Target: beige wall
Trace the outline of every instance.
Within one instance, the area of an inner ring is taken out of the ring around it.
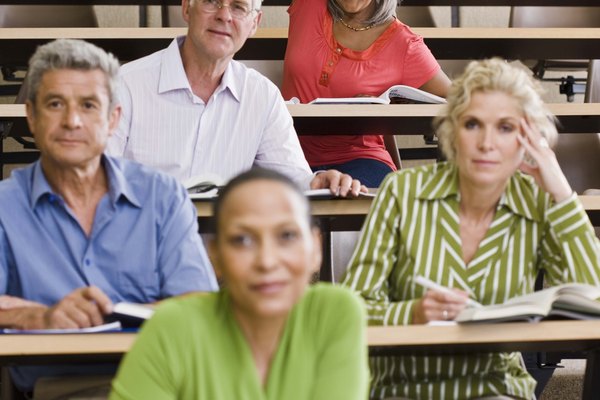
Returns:
[[[461,7],[461,26],[508,26],[509,7]],[[136,6],[95,6],[101,26],[138,26],[138,11]],[[265,27],[287,27],[287,18],[286,7],[282,6],[269,6],[264,8],[264,17],[261,25]],[[450,26],[450,7],[430,7],[437,26]],[[150,6],[148,15],[150,26],[160,26],[160,8],[156,6]]]

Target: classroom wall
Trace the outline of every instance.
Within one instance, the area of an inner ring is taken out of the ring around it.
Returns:
[[[460,7],[461,19],[461,26],[491,26],[500,27],[508,25],[509,11],[509,7]],[[118,7],[106,6],[95,6],[101,26],[138,26],[138,10],[136,6],[122,6]],[[285,6],[270,6],[264,8],[264,17],[261,25],[265,27],[287,27],[287,15]],[[446,6],[430,7],[431,11],[438,26],[450,26],[450,7]],[[156,6],[150,6],[148,16],[149,26],[160,26],[160,7]]]

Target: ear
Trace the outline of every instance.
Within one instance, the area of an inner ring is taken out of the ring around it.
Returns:
[[[35,122],[35,107],[33,103],[29,100],[27,100],[25,104],[26,112],[26,117],[28,126],[30,131],[34,136],[35,138],[35,128],[34,130]]]
[[[185,22],[189,24],[190,6],[190,1],[192,0],[182,0],[182,16]]]
[[[109,130],[108,135],[109,137],[113,135],[119,124],[120,118],[121,117],[122,109],[120,105],[117,105],[109,114]]]
[[[258,28],[260,21],[262,17],[262,11],[258,11],[256,16],[253,21],[253,25],[248,36],[248,37],[252,37],[256,32]]]
[[[310,259],[311,264],[310,267],[311,272],[314,273],[319,271],[321,267],[323,257],[322,256],[322,238],[321,231],[316,227],[311,228],[311,233],[313,244],[312,255]]]

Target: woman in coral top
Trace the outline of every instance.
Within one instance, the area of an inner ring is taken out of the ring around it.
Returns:
[[[412,86],[440,96],[446,95],[450,82],[421,38],[397,19],[395,13],[397,0],[294,0],[288,10],[290,21],[287,49],[284,62],[284,78],[282,91],[284,98],[298,97],[303,104],[320,97],[378,96],[391,86],[397,84]],[[399,160],[393,136],[383,136],[374,131],[372,135],[356,136],[300,136],[300,141],[307,159],[313,170],[334,168],[351,175],[369,187],[377,187],[386,174],[397,169]]]

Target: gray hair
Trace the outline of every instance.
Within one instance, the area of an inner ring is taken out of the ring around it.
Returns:
[[[113,110],[117,103],[117,94],[119,63],[116,57],[91,43],[82,40],[66,39],[59,39],[38,47],[29,61],[29,66],[27,76],[27,98],[35,108],[36,97],[44,74],[49,71],[63,69],[71,69],[87,71],[94,70],[99,70],[103,72],[106,78],[107,87],[109,98],[109,110]]]
[[[380,25],[387,22],[396,16],[396,8],[400,1],[398,0],[371,0],[375,2],[375,10],[373,14],[370,18],[362,22],[365,26],[374,25]],[[328,9],[334,21],[342,20],[345,14],[342,8],[338,5],[336,0],[328,0]]]
[[[453,81],[447,97],[447,103],[439,114],[434,120],[434,124],[442,152],[449,161],[455,161],[455,141],[459,123],[459,119],[469,106],[474,93],[499,91],[508,95],[515,99],[526,118],[538,128],[540,132],[552,146],[556,142],[558,134],[555,123],[555,118],[545,105],[541,97],[543,91],[540,83],[532,78],[530,74],[522,68],[518,68],[499,58],[470,62],[462,75]]]

